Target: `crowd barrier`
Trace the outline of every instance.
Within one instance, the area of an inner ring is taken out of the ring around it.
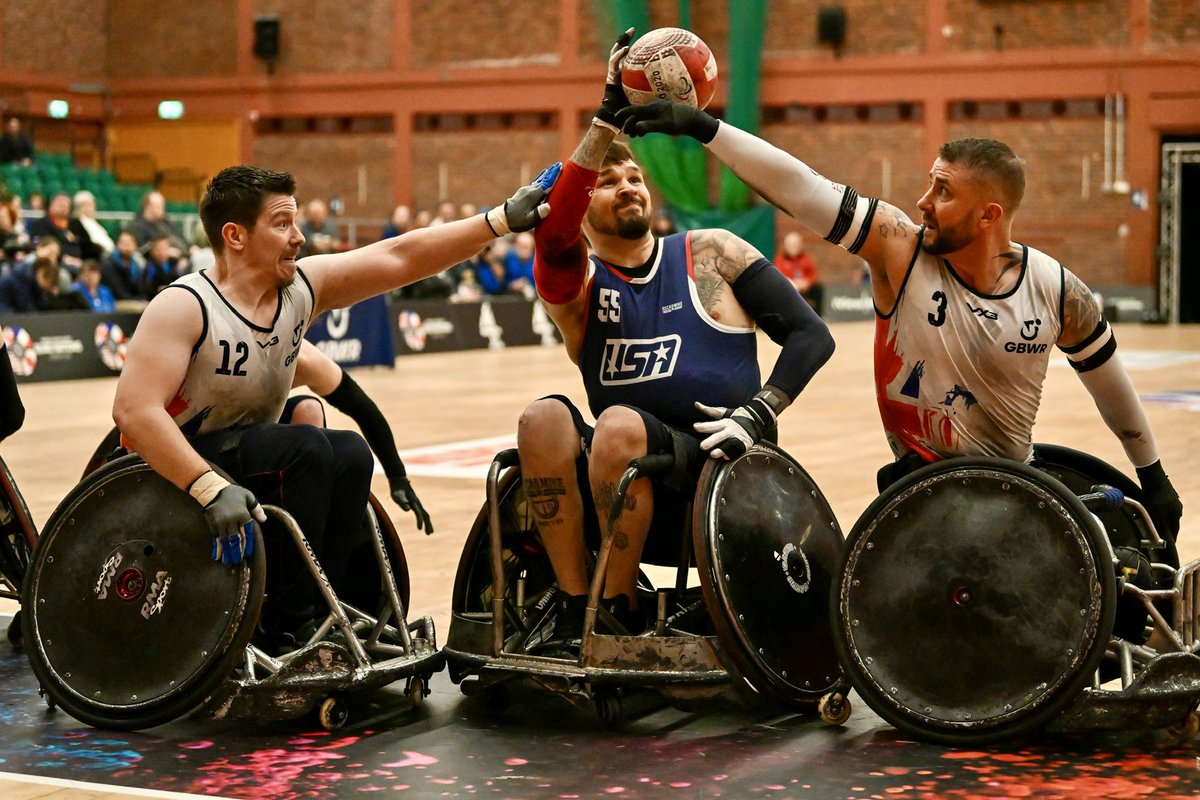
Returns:
[[[379,297],[319,316],[305,336],[343,367],[393,365],[395,357],[414,354],[527,345],[555,345],[560,341],[558,332],[540,304],[517,296],[503,296],[479,302],[451,303],[444,300],[409,300]],[[18,382],[61,380],[109,376],[119,373],[124,363],[127,343],[137,326],[138,313],[59,312],[39,314],[0,314],[0,323]],[[1095,289],[1109,319],[1115,322],[1142,322],[1155,306],[1151,287],[1114,286]],[[824,316],[829,321],[869,320],[874,316],[869,287],[857,285],[831,285],[826,290]]]
[[[397,355],[538,344],[555,345],[560,341],[555,327],[539,304],[514,295],[477,302],[452,304],[443,300],[410,300],[376,297],[351,307],[327,312],[316,319],[305,336],[343,367],[379,365],[392,366]],[[118,375],[125,361],[127,344],[136,329],[140,313],[53,312],[29,314],[0,314],[0,324],[18,382],[51,381]]]

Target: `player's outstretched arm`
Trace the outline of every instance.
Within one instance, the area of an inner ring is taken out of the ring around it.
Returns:
[[[876,283],[883,277],[895,293],[902,281],[915,250],[919,227],[897,208],[871,198],[861,197],[853,188],[827,179],[802,161],[756,136],[714,118],[702,110],[684,104],[657,101],[643,106],[630,105],[616,115],[624,131],[634,137],[656,132],[689,136],[700,141],[741,179],[770,202],[831,242],[863,258],[870,266]]]
[[[1115,336],[1100,311],[1092,293],[1081,280],[1068,270],[1064,270],[1063,331],[1057,344],[1067,354],[1069,362],[1092,397],[1105,423],[1120,441],[1137,474],[1145,495],[1145,504],[1160,534],[1174,539],[1178,533],[1183,506],[1162,466],[1154,435],[1137,392],[1119,357]]]
[[[550,208],[546,200],[561,167],[556,164],[544,170],[529,184],[520,188],[501,205],[473,217],[428,228],[422,228],[345,253],[311,256],[302,261],[304,270],[313,287],[315,299],[314,317],[326,310],[347,307],[362,300],[434,275],[475,255],[488,241],[508,233],[530,230],[549,214]]]

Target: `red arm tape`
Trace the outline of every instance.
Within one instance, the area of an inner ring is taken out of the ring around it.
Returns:
[[[587,255],[580,233],[580,226],[590,202],[590,194],[599,172],[586,169],[572,162],[567,162],[547,201],[552,209],[550,216],[534,230],[535,246],[534,277],[538,292],[542,299],[553,305],[565,304],[578,296],[586,274]]]

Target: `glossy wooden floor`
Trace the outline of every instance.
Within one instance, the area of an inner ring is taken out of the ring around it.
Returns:
[[[580,377],[560,348],[525,348],[404,357],[394,369],[359,370],[354,376],[390,419],[401,450],[513,435],[521,410],[531,399],[553,392],[568,394],[583,406]],[[845,531],[874,497],[874,471],[889,458],[874,403],[870,354],[871,324],[844,323],[833,326],[838,352],[783,418],[780,444],[806,467],[830,502]],[[115,378],[75,382],[26,384],[20,390],[28,412],[24,429],[3,444],[2,453],[40,526],[77,480],[90,454],[111,424],[110,410]],[[482,478],[430,478],[414,467],[414,486],[432,516],[437,533],[428,537],[415,531],[411,516],[388,504],[404,542],[412,574],[413,615],[431,614],[442,637],[447,629],[453,575],[464,539],[483,500]],[[1116,331],[1134,383],[1142,395],[1169,392],[1200,392],[1200,328],[1120,325]],[[1054,355],[1034,439],[1084,449],[1130,472],[1118,443],[1102,423],[1091,400],[1060,354]],[[1146,404],[1166,468],[1184,500],[1185,516],[1179,542],[1184,561],[1200,554],[1200,398],[1194,395],[1191,408],[1154,402]],[[91,790],[0,780],[0,798],[102,797]],[[777,350],[765,338],[760,350],[766,376]],[[386,481],[376,475],[374,492],[385,498]],[[330,425],[353,426],[333,411]],[[116,787],[110,797],[127,797]],[[207,542],[197,542],[198,552],[207,549]]]

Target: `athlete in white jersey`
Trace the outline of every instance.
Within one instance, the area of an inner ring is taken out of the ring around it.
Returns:
[[[996,456],[1028,463],[1033,458],[1032,431],[1040,401],[1051,349],[1063,333],[1062,302],[1066,273],[1063,267],[1040,251],[1023,246],[1016,285],[1002,294],[980,293],[970,287],[946,258],[920,251],[903,282],[894,309],[876,314],[875,367],[877,398],[889,444],[897,458],[914,452],[925,461],[962,454]]]
[[[368,448],[358,433],[276,423],[292,383],[301,336],[314,317],[434,274],[473,255],[494,237],[533,226],[550,210],[543,201],[557,171],[549,171],[486,214],[415,231],[345,253],[311,256],[299,269],[295,259],[304,239],[298,228],[294,179],[289,174],[242,166],[225,169],[210,181],[200,205],[200,216],[217,257],[215,266],[157,294],[140,318],[117,389],[113,413],[127,446],[141,455],[159,474],[190,494],[203,506],[214,540],[212,557],[238,564],[246,547],[245,529],[252,517],[266,521],[255,495],[285,507],[296,518],[335,588],[344,573],[367,501],[373,464]],[[311,622],[316,589],[293,546],[268,547],[270,588],[263,617],[273,634],[293,633]],[[237,483],[224,480],[210,466],[210,461],[222,467]]]
[[[877,317],[876,366],[877,389],[889,438],[897,454],[911,450],[924,460],[960,454],[1004,454],[1021,462],[1029,458],[1029,435],[1044,373],[1043,352],[1018,352],[1036,326],[1035,344],[1057,344],[1066,354],[1135,468],[1157,528],[1174,539],[1183,507],[1162,467],[1153,435],[1139,399],[1116,353],[1116,342],[1090,291],[1075,275],[1063,270],[1058,310],[1046,299],[1042,271],[1053,268],[1011,238],[1012,221],[1024,195],[1024,166],[1006,145],[993,140],[967,139],[943,144],[930,172],[928,189],[918,203],[922,225],[886,202],[860,197],[852,188],[829,181],[803,162],[758,138],[690,106],[660,101],[644,106],[631,106],[618,114],[618,122],[630,136],[659,132],[695,137],[759,193],[831,242],[861,256],[870,266]],[[900,412],[908,379],[921,383],[905,420]],[[1028,310],[1020,298],[1012,308],[996,300],[1020,295],[1030,291]],[[979,421],[972,416],[986,401],[990,406]],[[975,392],[969,411],[963,392]],[[920,330],[921,310],[931,330]],[[971,384],[954,386],[954,375]],[[1044,304],[1050,307],[1049,319],[1040,313]]]

